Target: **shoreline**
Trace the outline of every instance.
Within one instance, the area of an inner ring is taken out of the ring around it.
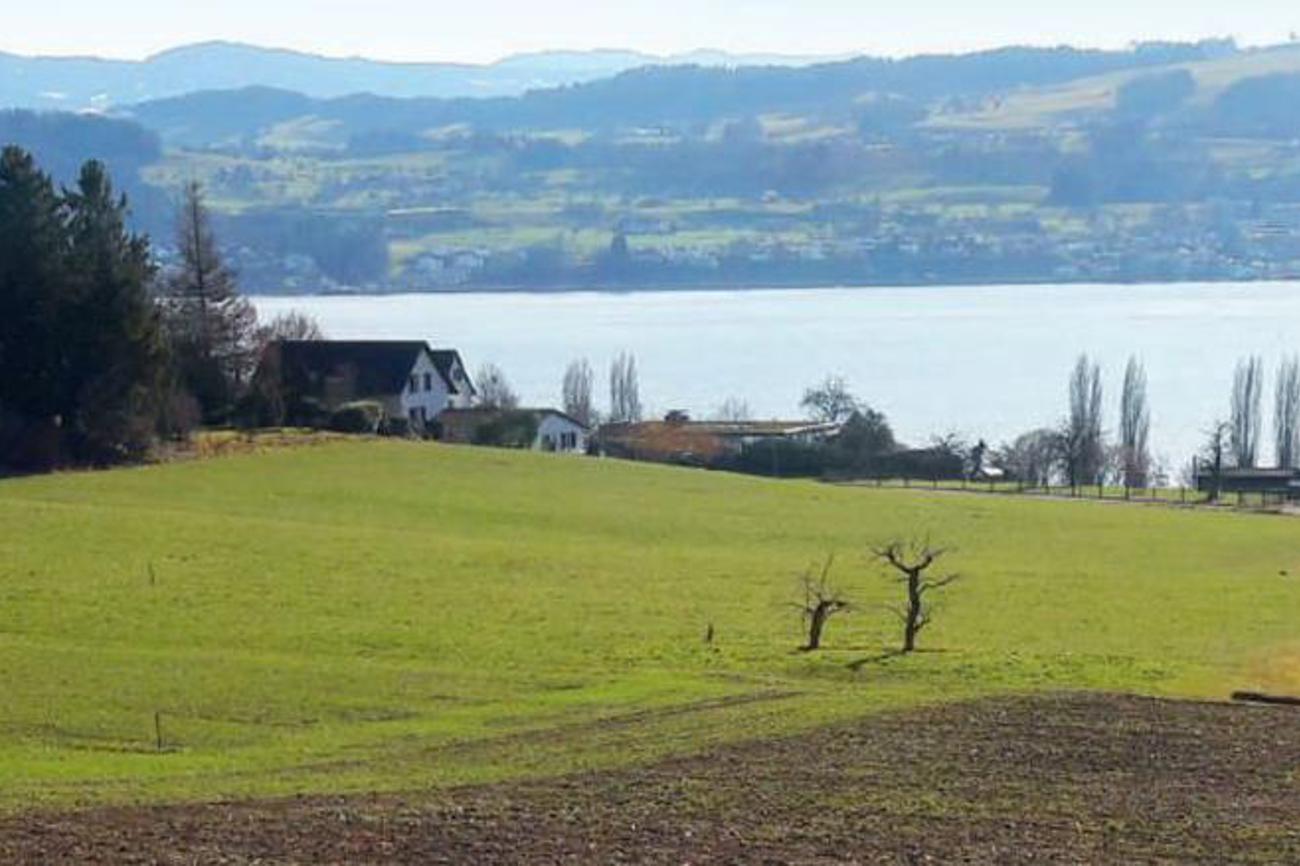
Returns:
[[[615,296],[649,294],[669,294],[811,292],[817,291],[868,292],[879,290],[929,290],[1022,288],[1027,290],[1072,287],[1083,289],[1126,288],[1170,288],[1174,287],[1300,285],[1300,274],[1286,277],[1247,279],[1195,279],[1160,281],[1102,281],[1094,280],[915,283],[835,284],[743,285],[728,283],[702,283],[678,286],[657,286],[615,287],[575,286],[542,288],[519,285],[473,286],[428,290],[410,289],[374,291],[361,290],[351,291],[290,293],[284,292],[245,292],[249,299],[326,299],[460,296],[465,295],[494,295],[561,296],[584,295]]]

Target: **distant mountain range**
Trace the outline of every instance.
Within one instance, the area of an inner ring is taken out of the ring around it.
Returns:
[[[635,68],[657,65],[742,66],[801,66],[834,58],[766,55],[735,55],[712,50],[666,57],[621,50],[575,52],[559,51],[516,55],[491,64],[401,63],[355,58],[335,58],[228,42],[211,42],[176,48],[139,61],[65,57],[30,57],[0,52],[0,107],[69,110],[99,109],[178,96],[198,91],[226,90],[257,86],[293,91],[313,98],[334,98],[361,93],[392,97],[435,97],[442,98],[518,96],[530,90],[557,87],[605,78]]]
[[[899,60],[867,57],[798,66],[643,66],[606,77],[561,87],[534,90],[520,96],[483,98],[404,98],[368,93],[321,99],[298,90],[262,84],[231,90],[205,90],[121,107],[112,113],[135,120],[159,134],[170,147],[326,151],[346,149],[420,150],[428,146],[427,136],[452,128],[502,133],[532,130],[612,135],[617,131],[676,130],[765,115],[792,113],[835,124],[858,121],[864,112],[903,111],[916,121],[940,103],[1011,93],[1019,89],[1058,85],[1091,76],[1124,73],[1239,55],[1217,42],[1192,45],[1153,45],[1125,51],[1014,47],[963,55],[918,56]]]
[[[140,64],[94,65],[96,61],[31,61],[42,73],[17,81],[0,66],[0,90],[21,94],[56,85],[49,71],[85,66],[77,99],[104,107],[90,112],[0,110],[0,142],[26,146],[64,184],[87,157],[104,160],[133,205],[134,226],[153,234],[163,261],[170,255],[174,193],[190,179],[205,185],[227,253],[248,292],[440,290],[479,287],[568,288],[1290,278],[1300,269],[1300,44],[1241,50],[1225,40],[1189,44],[1144,44],[1125,50],[1013,47],[962,55],[820,61],[697,55],[672,61],[619,52],[537,55],[479,68],[339,61],[220,44],[183,49]],[[168,69],[167,96],[143,100],[130,81]],[[472,86],[478,97],[410,95],[432,86]],[[538,86],[543,81],[564,83],[501,96],[489,88]]]

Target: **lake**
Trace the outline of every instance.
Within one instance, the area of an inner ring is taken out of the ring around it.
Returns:
[[[1079,353],[1090,353],[1103,366],[1110,428],[1117,424],[1119,388],[1127,358],[1136,354],[1147,366],[1153,418],[1153,450],[1176,471],[1199,449],[1206,428],[1226,414],[1235,363],[1240,356],[1261,354],[1269,367],[1266,415],[1272,403],[1272,375],[1280,358],[1300,351],[1300,283],[1143,285],[1079,285],[540,294],[490,293],[380,296],[256,298],[263,317],[296,308],[317,317],[331,338],[422,339],[461,351],[472,371],[485,361],[500,365],[527,405],[556,405],[564,368],[574,358],[587,357],[597,369],[599,391],[608,362],[623,349],[636,354],[644,404],[655,414],[681,408],[702,419],[731,396],[746,400],[757,418],[798,417],[802,391],[831,373],[845,376],[859,396],[888,415],[902,441],[924,445],[932,435],[952,431],[997,443],[1036,426],[1052,424],[1065,414],[1067,377]]]

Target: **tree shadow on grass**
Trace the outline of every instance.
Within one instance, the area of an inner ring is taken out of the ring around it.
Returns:
[[[856,660],[848,664],[847,668],[856,673],[870,666],[880,664],[882,665],[897,659],[904,658],[910,655],[914,656],[946,654],[951,650],[939,649],[917,649],[910,653],[901,650],[888,651]]]
[[[853,672],[857,673],[867,667],[878,664],[883,664],[906,655],[902,650],[894,650],[856,660],[848,664],[847,668]]]

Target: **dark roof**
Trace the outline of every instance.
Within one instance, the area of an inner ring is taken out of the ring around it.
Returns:
[[[1240,479],[1285,480],[1295,479],[1300,480],[1297,470],[1272,468],[1223,468],[1220,473],[1223,478]],[[1213,474],[1213,469],[1205,468],[1206,473]]]
[[[461,393],[451,372],[454,366],[459,366],[471,396],[478,393],[457,350],[432,350],[431,355],[436,368],[453,393]]]
[[[279,350],[282,374],[286,381],[298,382],[309,388],[329,378],[344,375],[356,375],[354,392],[360,396],[381,396],[401,393],[406,387],[407,379],[421,352],[431,351],[427,343],[422,341],[281,341],[276,344]]]
[[[438,416],[438,420],[444,424],[471,423],[488,423],[507,414],[524,414],[531,415],[539,421],[547,416],[554,416],[564,419],[585,430],[590,430],[582,422],[559,410],[550,408],[529,408],[523,407],[511,410],[507,410],[491,407],[476,407],[460,409],[447,409]]]

